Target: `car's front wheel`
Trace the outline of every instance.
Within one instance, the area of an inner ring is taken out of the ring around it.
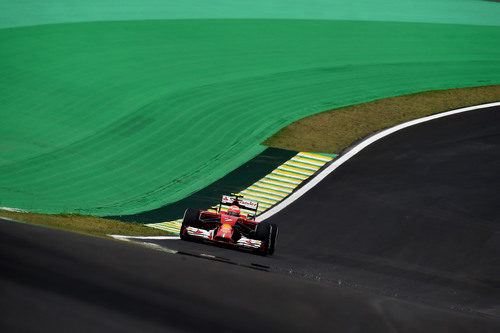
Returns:
[[[270,249],[270,247],[272,244],[272,229],[271,224],[270,224],[266,222],[262,222],[257,225],[255,232],[255,239],[262,241],[264,244],[260,249],[259,247],[259,252],[264,255],[268,254]]]
[[[181,226],[180,233],[180,238],[183,240],[190,240],[191,238],[187,233],[186,227],[192,227],[199,228],[201,223],[199,218],[200,216],[200,211],[201,210],[197,209],[188,208],[185,212]]]

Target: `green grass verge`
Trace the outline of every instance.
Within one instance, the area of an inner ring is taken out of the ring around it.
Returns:
[[[70,214],[64,214],[52,215],[31,213],[15,212],[0,210],[0,217],[4,217],[24,222],[75,232],[105,238],[111,238],[108,234],[132,235],[151,236],[168,236],[173,234],[168,232],[144,226],[145,225],[134,223],[127,223],[106,219],[89,216]]]
[[[45,214],[70,213],[97,216],[133,214],[175,202],[209,185],[263,151],[262,141],[296,120],[327,110],[389,97],[431,90],[500,84],[500,27],[439,24],[353,21],[212,19],[208,20],[164,20],[96,22],[48,25],[0,30],[0,104],[0,205]]]
[[[433,91],[382,99],[367,103],[327,111],[299,120],[284,128],[263,143],[268,146],[299,151],[338,153],[357,140],[378,130],[399,124],[405,121],[457,108],[500,100],[500,85],[490,86]],[[54,215],[31,213],[15,212],[0,210],[0,216],[35,224],[76,232],[99,237],[110,238],[107,234],[136,235],[174,235],[167,232],[147,227],[141,224],[112,220],[77,214],[60,214]]]
[[[444,90],[431,91],[377,100],[370,102],[331,110],[301,119],[284,128],[262,143],[267,146],[285,149],[301,151],[331,153],[339,153],[354,142],[359,139],[379,130],[386,128],[414,119],[458,108],[492,102],[500,101],[500,85]]]

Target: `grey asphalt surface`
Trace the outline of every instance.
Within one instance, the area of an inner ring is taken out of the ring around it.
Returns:
[[[405,129],[377,142],[343,165],[300,199],[269,220],[280,225],[276,255],[262,257],[239,251],[177,240],[148,241],[183,254],[175,254],[18,223],[0,221],[0,257],[2,297],[0,303],[0,330],[5,331],[158,331],[162,330],[283,331],[343,331],[366,332],[409,331],[494,332],[500,330],[500,216],[498,208],[500,175],[500,107],[443,118]]]

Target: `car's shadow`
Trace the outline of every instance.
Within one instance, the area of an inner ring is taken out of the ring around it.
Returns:
[[[235,265],[247,267],[260,270],[269,271],[271,268],[272,256],[264,256],[243,248],[238,248],[228,244],[208,242],[200,239],[178,240],[155,241],[155,243],[170,250],[176,251],[176,253],[189,256],[217,261]]]

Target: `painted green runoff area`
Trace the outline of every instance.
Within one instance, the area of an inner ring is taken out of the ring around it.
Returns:
[[[251,18],[282,19],[352,20],[363,21],[412,22],[461,24],[476,25],[498,25],[498,4],[481,0],[316,0],[120,0],[1,0],[0,5],[0,27],[7,27],[75,22],[129,20],[173,19],[228,18],[246,19]]]
[[[130,1],[116,9],[113,1],[89,2],[89,6],[75,5],[69,10],[63,1],[37,2],[45,11],[34,10],[32,6],[20,7],[13,1],[1,1],[0,8],[10,10],[9,19],[0,32],[0,205],[45,213],[77,213],[101,216],[132,214],[157,208],[184,198],[222,177],[264,150],[260,143],[283,127],[300,118],[326,110],[387,97],[429,90],[500,84],[500,29],[490,17],[500,15],[500,5],[491,2],[459,0],[454,8],[448,0],[429,2],[430,10],[412,1],[418,8],[411,12],[398,8],[384,14],[384,9],[395,1],[377,1],[382,6],[367,5],[368,1],[354,1],[350,11],[336,12],[330,2],[317,0],[308,5],[295,1],[280,15],[285,1],[259,2],[244,16],[242,9],[221,0],[203,8],[200,1],[187,1],[173,10],[173,1],[145,1],[141,16],[133,10],[139,2]],[[23,27],[42,23],[60,24]],[[218,12],[226,4],[231,10]],[[239,19],[199,19],[220,17]],[[149,7],[158,4],[156,12]]]

